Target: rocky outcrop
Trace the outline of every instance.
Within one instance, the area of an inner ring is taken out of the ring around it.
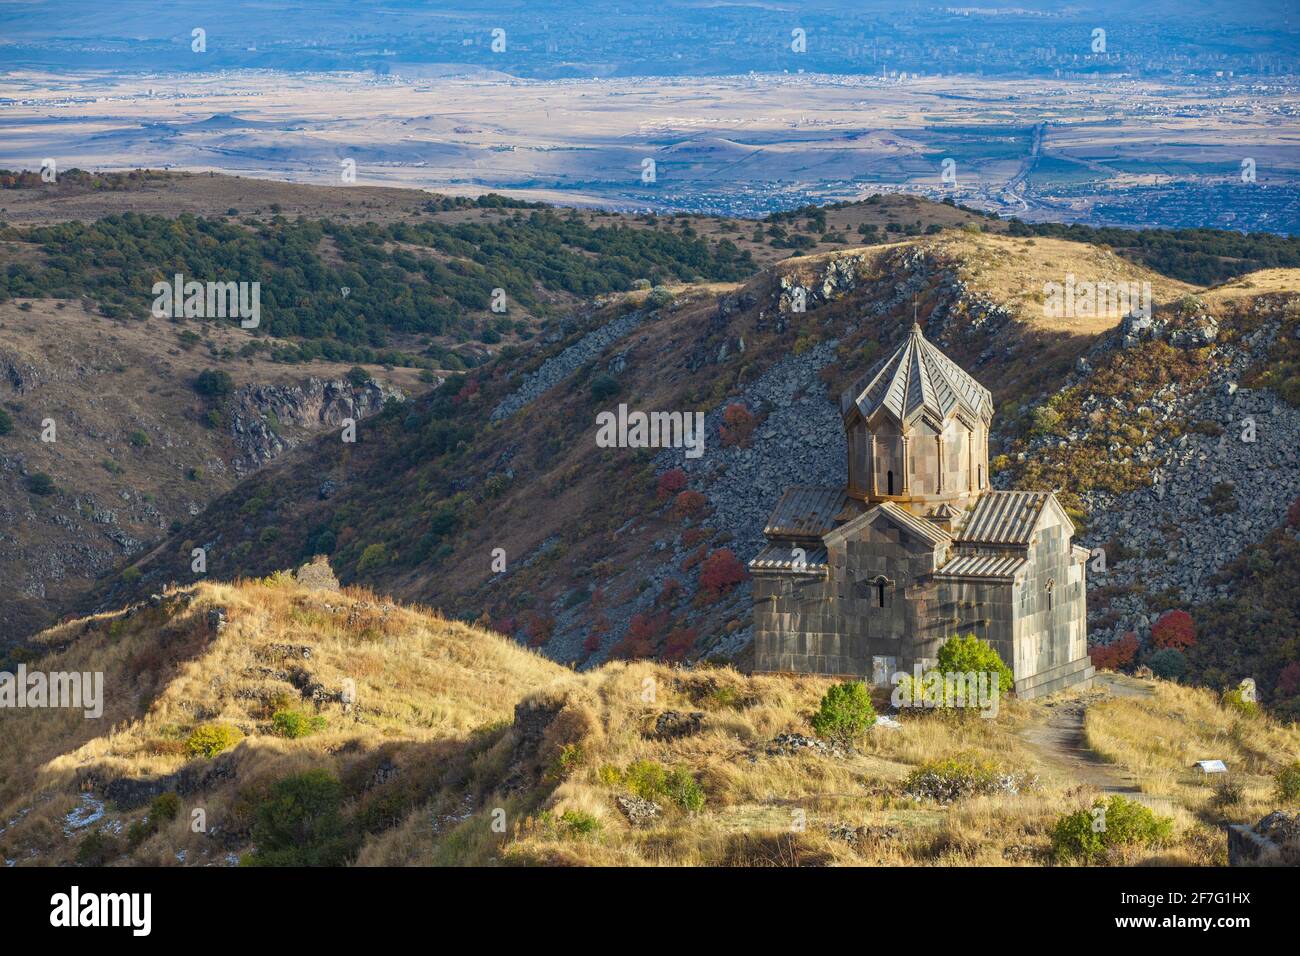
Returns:
[[[363,385],[355,386],[346,381],[311,378],[297,385],[256,384],[244,386],[233,395],[228,404],[231,434],[241,454],[231,463],[237,475],[243,477],[260,468],[320,430],[330,427],[341,427],[345,419],[360,420],[381,410],[388,399],[405,400],[401,390],[382,385],[373,379]]]
[[[1121,323],[1119,334],[1122,348],[1133,348],[1146,341],[1166,341],[1175,347],[1185,349],[1208,347],[1217,340],[1219,332],[1219,321],[1202,308],[1190,306],[1181,310],[1176,309],[1168,313],[1159,311],[1149,315],[1131,314],[1124,317]]]
[[[535,371],[524,377],[523,383],[494,409],[491,415],[493,421],[504,419],[527,406],[589,362],[596,360],[612,344],[626,337],[647,318],[647,313],[640,311],[627,314],[598,327],[552,358],[547,360]]]
[[[1241,388],[1237,383],[1267,352],[1279,331],[1275,323],[1255,331],[1238,347],[1217,346],[1210,358],[1217,366],[1203,388],[1183,391],[1170,384],[1147,404],[1156,424],[1172,421],[1200,423],[1200,430],[1184,430],[1173,440],[1151,442],[1133,451],[1135,462],[1154,467],[1151,487],[1121,495],[1093,491],[1083,496],[1092,523],[1080,543],[1093,547],[1119,542],[1130,557],[1089,573],[1089,587],[1105,587],[1114,594],[1107,607],[1089,608],[1094,621],[1107,614],[1107,624],[1091,633],[1092,640],[1105,642],[1132,630],[1145,640],[1159,607],[1151,606],[1148,596],[1172,590],[1189,603],[1228,596],[1230,586],[1213,580],[1222,567],[1283,524],[1288,507],[1300,494],[1300,411],[1266,390]],[[1081,405],[1085,413],[1100,407],[1101,399],[1088,396]]]

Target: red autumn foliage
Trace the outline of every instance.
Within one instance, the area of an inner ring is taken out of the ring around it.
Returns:
[[[491,628],[498,633],[508,636],[513,636],[517,629],[517,622],[513,617],[499,618]]]
[[[656,494],[657,500],[663,501],[686,489],[688,481],[685,472],[678,467],[664,472],[658,479]]]
[[[663,656],[666,661],[682,661],[695,644],[697,637],[696,631],[691,627],[674,628],[667,636]]]
[[[699,547],[687,555],[683,560],[681,566],[681,570],[688,571],[698,565],[705,559],[707,552],[707,544],[701,544]]]
[[[700,585],[704,590],[716,596],[742,582],[746,576],[745,567],[730,549],[723,548],[709,554],[701,564]]]
[[[1284,697],[1292,697],[1300,693],[1300,662],[1291,662],[1280,671],[1276,687],[1277,693]]]
[[[681,583],[674,578],[670,578],[665,581],[664,586],[655,601],[656,605],[661,605],[674,603],[679,596],[682,589]]]
[[[1168,648],[1184,650],[1196,644],[1194,624],[1190,614],[1182,610],[1170,610],[1161,615],[1152,627],[1152,640],[1156,647],[1163,649]]]
[[[612,652],[613,656],[628,658],[646,658],[654,655],[658,640],[668,628],[669,616],[666,610],[652,614],[640,613],[633,616],[623,638]]]
[[[550,615],[537,612],[529,612],[526,616],[524,625],[528,638],[528,647],[539,647],[545,645],[552,636],[556,622]]]
[[[602,613],[597,614],[592,624],[590,632],[584,640],[583,650],[588,656],[600,649],[604,639],[610,632],[610,623],[607,617]],[[592,598],[592,606],[595,607],[596,596],[602,594],[601,590],[597,589]]]
[[[466,379],[460,390],[454,395],[452,400],[454,405],[460,405],[472,399],[479,392],[481,384],[480,380],[477,376],[473,376]]]
[[[1089,649],[1089,654],[1094,667],[1098,669],[1117,670],[1128,665],[1133,661],[1139,646],[1136,633],[1130,631],[1108,644],[1102,645],[1095,645]]]
[[[682,542],[685,547],[690,548],[694,547],[711,536],[715,532],[711,529],[696,526],[685,530],[682,535]]]
[[[1296,528],[1300,528],[1300,496],[1288,508],[1286,519],[1286,523],[1289,527]]]
[[[703,494],[690,490],[679,492],[674,502],[674,508],[677,514],[682,517],[693,517],[700,514],[707,505],[707,500]]]
[[[723,418],[724,424],[720,428],[721,443],[725,447],[736,445],[744,445],[750,438],[757,424],[757,420],[749,410],[742,404],[732,403],[724,411]]]

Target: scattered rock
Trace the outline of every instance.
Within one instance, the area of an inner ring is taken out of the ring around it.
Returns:
[[[827,756],[841,757],[845,755],[838,746],[823,740],[792,733],[784,733],[776,736],[766,747],[766,756],[790,756],[802,752],[812,752]]]
[[[655,802],[632,796],[619,796],[616,802],[621,810],[633,826],[644,826],[654,822],[662,810],[661,806]]]
[[[654,737],[663,740],[669,740],[696,734],[701,730],[704,714],[700,712],[694,712],[687,714],[669,710],[659,714],[655,722]]]
[[[295,580],[302,586],[310,590],[323,590],[336,592],[340,591],[340,584],[333,572],[327,557],[323,555],[315,555],[311,561],[300,566],[295,573]]]

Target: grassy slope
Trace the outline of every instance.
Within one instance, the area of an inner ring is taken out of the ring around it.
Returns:
[[[611,664],[578,676],[496,636],[385,602],[366,592],[305,591],[280,575],[268,581],[208,585],[168,595],[162,606],[70,623],[45,633],[41,669],[103,669],[109,704],[100,722],[56,710],[0,711],[0,855],[21,862],[70,862],[92,831],[103,830],[114,847],[110,863],[227,863],[252,849],[251,822],[274,781],[310,768],[324,767],[344,783],[343,807],[361,864],[878,864],[999,865],[1042,862],[1055,818],[1090,801],[1092,792],[1044,773],[1043,789],[1020,796],[977,797],[949,807],[905,797],[901,783],[914,765],[963,753],[1009,771],[1041,772],[1040,757],[1018,732],[1048,714],[1045,702],[1005,702],[996,721],[904,714],[899,729],[875,728],[859,751],[848,756],[767,756],[765,744],[780,732],[810,733],[808,720],[828,682],[817,678],[747,677],[729,669],[676,670],[648,662]],[[1176,832],[1171,845],[1115,862],[1222,863],[1224,850],[1216,828],[1224,819],[1249,820],[1268,805],[1265,775],[1300,746],[1300,731],[1225,711],[1205,692],[1157,684],[1154,698],[1095,705],[1087,722],[1090,740],[1136,773],[1142,790],[1173,797]],[[107,801],[102,818],[74,828],[66,815],[96,805],[113,780],[179,773],[182,812],[130,854],[120,836],[146,809]],[[662,799],[665,811],[651,827],[633,829],[614,803],[628,789],[616,776],[638,760],[685,771],[704,791],[704,807],[693,815]],[[1203,743],[1249,774],[1247,800],[1222,815],[1206,806],[1208,789],[1178,773]],[[268,711],[289,702],[314,711],[301,697],[321,688],[324,731],[296,741],[272,735]],[[233,750],[214,759],[185,757],[181,742],[195,725],[209,720],[236,725],[246,736]],[[700,733],[665,741],[654,737],[655,717],[668,709],[704,715]],[[349,714],[329,694],[348,676],[357,682],[357,708]],[[830,823],[868,827],[857,846],[828,836]],[[229,623],[218,636],[206,623],[212,608],[225,609]],[[190,832],[190,811],[206,810],[209,834]],[[1153,725],[1187,728],[1162,740],[1139,730]],[[296,666],[311,672],[309,681],[283,679]]]

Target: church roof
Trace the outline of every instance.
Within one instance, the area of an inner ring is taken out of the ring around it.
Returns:
[[[803,565],[797,566],[792,548],[775,544],[768,544],[749,563],[750,570],[767,571],[779,571],[820,575],[826,570],[828,558],[826,547],[808,548],[806,552]]]
[[[992,418],[993,406],[990,392],[925,338],[918,323],[914,324],[910,333],[894,352],[863,375],[841,397],[841,413],[847,418],[855,408],[868,420],[882,408],[901,423],[907,423],[923,411],[940,421],[959,410],[986,423]]]
[[[979,555],[958,555],[934,573],[936,578],[973,578],[1011,581],[1019,571],[1028,565],[1028,559],[1019,556]]]
[[[936,546],[950,544],[953,538],[941,527],[933,522],[914,516],[904,508],[890,501],[885,501],[876,505],[847,523],[840,525],[827,535],[827,540],[851,536],[867,525],[882,517],[891,520],[897,527],[909,532],[915,537]]]
[[[807,486],[795,486],[786,490],[774,509],[764,529],[764,534],[773,537],[792,537],[819,538],[834,526],[836,516],[844,506],[847,497],[843,487]]]
[[[1043,508],[1054,494],[1044,491],[990,491],[982,494],[957,537],[961,543],[971,543],[1029,545]]]

